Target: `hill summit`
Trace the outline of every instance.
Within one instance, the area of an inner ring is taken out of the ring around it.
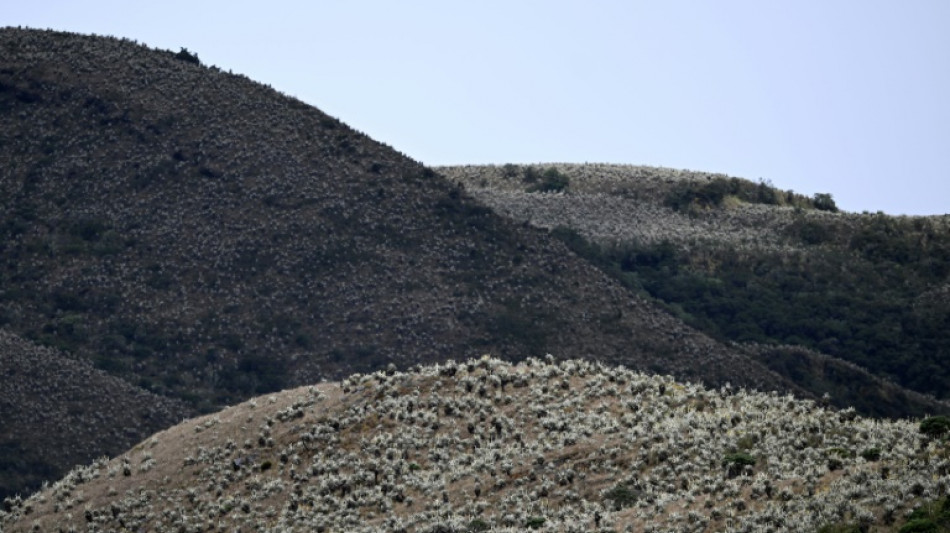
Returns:
[[[832,411],[787,395],[754,393],[727,387],[713,389],[587,361],[531,358],[517,365],[485,357],[420,367],[406,374],[392,369],[264,396],[155,434],[120,456],[80,468],[30,498],[8,501],[0,526],[9,533],[56,527],[77,531],[132,530],[167,531],[391,531],[458,532],[497,531],[879,531],[907,524],[930,527],[950,523],[950,450],[947,438],[950,420],[939,416],[919,423],[865,419],[850,411]]]

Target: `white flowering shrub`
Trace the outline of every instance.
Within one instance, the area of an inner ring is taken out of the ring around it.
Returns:
[[[895,525],[917,508],[945,496],[950,488],[950,452],[945,438],[920,432],[919,422],[873,420],[777,394],[752,393],[728,388],[713,389],[584,361],[529,360],[517,365],[487,358],[422,367],[412,374],[387,371],[352,376],[341,383],[294,389],[188,422],[161,433],[119,457],[74,470],[67,477],[31,497],[9,502],[0,525],[7,532],[64,527],[78,531],[137,530],[162,531],[242,530],[303,531],[814,531],[830,524]],[[249,412],[260,424],[247,424]]]

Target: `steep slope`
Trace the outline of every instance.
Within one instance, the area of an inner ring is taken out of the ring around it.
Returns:
[[[584,361],[542,362],[533,358],[515,367],[493,358],[423,367],[411,373],[384,371],[262,397],[160,432],[118,457],[77,470],[29,499],[9,501],[0,525],[8,533],[56,527],[77,531],[393,531],[444,532],[503,531],[813,531],[894,531],[916,507],[917,527],[950,518],[945,497],[950,486],[949,420],[936,418],[925,422],[867,420],[850,411],[831,411],[785,396],[710,389]]]
[[[0,30],[0,291],[0,325],[28,340],[56,347],[147,390],[180,399],[205,412],[260,393],[395,364],[400,367],[456,356],[495,355],[515,360],[548,352],[593,358],[703,381],[781,390],[796,388],[762,365],[692,330],[581,260],[545,232],[508,221],[476,203],[457,186],[419,164],[309,106],[248,79],[199,64],[192,54],[155,51],[126,40],[10,28]],[[104,450],[87,450],[91,459]]]
[[[636,166],[555,164],[532,166],[453,167],[440,169],[446,176],[461,183],[482,202],[513,219],[551,230],[576,250],[631,289],[663,303],[677,317],[719,339],[745,343],[795,345],[813,350],[762,350],[752,346],[750,353],[776,355],[765,363],[818,395],[829,393],[839,406],[853,405],[863,412],[888,416],[948,412],[948,407],[880,381],[882,377],[912,390],[946,399],[950,386],[950,312],[950,217],[896,217],[838,212],[830,195],[803,196],[768,185],[715,174]],[[812,351],[821,351],[839,360],[823,359]]]
[[[15,488],[21,491],[39,488],[41,482],[57,478],[64,472],[80,464],[89,463],[91,452],[110,455],[121,453],[150,434],[193,415],[193,411],[181,403],[137,388],[122,380],[95,369],[87,362],[69,359],[51,349],[38,346],[0,329],[0,455],[0,499],[13,495]]]

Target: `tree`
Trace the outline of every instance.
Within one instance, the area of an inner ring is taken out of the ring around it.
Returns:
[[[182,47],[179,52],[174,55],[175,58],[184,61],[200,65],[200,61],[197,54],[189,52],[187,48]]]
[[[950,432],[950,418],[943,416],[935,416],[924,419],[921,423],[919,427],[920,432],[932,438],[936,438],[949,432]]]
[[[837,212],[838,210],[832,195],[828,193],[816,193],[813,198],[813,204],[816,209],[831,212]]]
[[[541,182],[528,188],[528,192],[552,192],[563,191],[569,184],[569,177],[563,174],[553,167],[548,167],[541,176]]]

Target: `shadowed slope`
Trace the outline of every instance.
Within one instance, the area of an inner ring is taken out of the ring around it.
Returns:
[[[70,468],[89,462],[91,450],[107,456],[120,453],[153,432],[193,415],[182,403],[147,392],[94,368],[87,362],[69,359],[51,349],[38,346],[0,329],[0,463],[0,498],[11,496],[14,490],[25,492],[39,488],[41,482],[54,479]]]

